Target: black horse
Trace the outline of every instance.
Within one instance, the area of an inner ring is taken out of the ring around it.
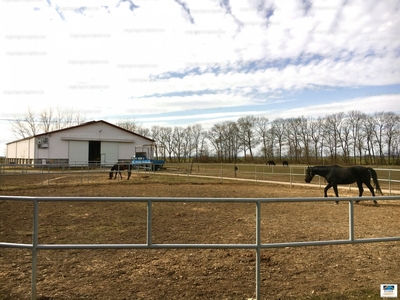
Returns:
[[[288,160],[287,162],[286,160],[282,162],[283,167],[284,166],[288,166],[289,165]]]
[[[128,176],[127,180],[129,180],[131,175],[131,165],[129,164],[124,164],[116,163],[111,169],[109,173],[109,179],[112,179],[114,173],[115,173],[114,177],[114,181],[116,179],[118,174],[119,174],[121,179],[122,179],[122,176],[121,171],[123,171],[127,170],[128,172]]]
[[[379,191],[381,195],[383,195],[378,181],[376,172],[374,169],[360,166],[345,167],[341,167],[337,165],[332,166],[316,166],[307,168],[305,178],[305,182],[310,183],[315,175],[318,175],[325,178],[328,183],[324,190],[324,196],[327,197],[327,191],[332,187],[333,187],[336,197],[338,197],[338,191],[337,184],[351,184],[356,182],[359,190],[359,197],[361,197],[363,193],[363,183],[367,186],[371,192],[372,195],[375,196],[374,189],[370,182],[372,176],[377,191]],[[373,203],[377,204],[376,199]],[[337,205],[339,201],[335,201]],[[357,204],[360,201],[356,201]]]
[[[272,160],[269,161],[265,164],[268,165],[274,165],[275,166],[276,165],[274,161]]]

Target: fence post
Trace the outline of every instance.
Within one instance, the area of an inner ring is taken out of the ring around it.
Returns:
[[[349,240],[353,242],[354,242],[354,200],[349,200]]]
[[[33,229],[32,246],[32,272],[31,277],[31,298],[32,300],[36,300],[36,295],[37,269],[37,256],[38,234],[38,204],[39,206],[38,200],[35,199],[34,202]]]
[[[256,299],[258,300],[262,299],[260,297],[260,295],[261,269],[261,237],[261,201],[257,201],[256,204],[256,246],[257,244],[256,253]]]
[[[147,246],[150,247],[152,243],[152,202],[153,201],[149,200],[147,202]]]

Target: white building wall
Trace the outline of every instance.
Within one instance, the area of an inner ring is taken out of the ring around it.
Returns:
[[[120,159],[129,160],[134,156],[135,156],[135,150],[134,143],[119,143],[119,155]]]
[[[70,166],[71,165],[86,165],[88,162],[88,149],[89,149],[87,141],[69,141],[69,157],[68,157]]]
[[[108,164],[112,163],[113,164],[117,162],[119,158],[119,143],[111,142],[101,142],[101,162],[107,164],[108,162]]]
[[[9,158],[16,158],[17,153],[16,148],[17,150],[17,143],[11,143],[13,144],[8,144],[6,148],[6,157]]]
[[[30,159],[40,163],[44,160],[48,163],[55,163],[60,162],[56,160],[88,161],[89,141],[100,141],[101,163],[111,162],[115,162],[122,159],[129,159],[136,155],[135,149],[140,149],[142,145],[149,145],[151,141],[147,139],[128,132],[105,122],[100,121],[86,125],[69,128],[64,130],[56,131],[8,144],[6,153],[7,158]],[[48,148],[39,147],[38,141],[47,138],[48,144]],[[149,158],[154,158],[150,150]]]

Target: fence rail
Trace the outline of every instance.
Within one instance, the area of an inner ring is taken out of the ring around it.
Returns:
[[[287,167],[279,166],[272,166],[249,164],[217,164],[205,163],[201,164],[177,163],[172,164],[168,163],[162,171],[155,172],[151,170],[137,169],[132,172],[139,174],[143,173],[152,174],[157,176],[170,175],[175,175],[188,181],[198,178],[218,178],[222,181],[227,180],[239,180],[255,182],[276,182],[293,185],[304,184],[304,179],[306,166],[296,165]],[[96,180],[96,176],[104,176],[104,174],[109,172],[113,162],[99,166],[77,165],[59,165],[55,164],[39,165],[13,164],[0,164],[0,187],[5,186],[12,186],[19,182],[11,179],[15,176],[36,175],[41,185],[48,185],[60,183],[61,176],[66,177],[70,175],[75,176],[81,184],[91,182]],[[400,169],[396,169],[374,168],[377,172],[381,188],[385,194],[400,194]],[[326,185],[323,178],[318,176],[307,186],[316,186],[323,187]],[[348,187],[356,187],[356,183]]]
[[[0,248],[23,248],[32,250],[32,275],[31,298],[36,300],[37,262],[38,250],[84,249],[251,249],[256,251],[256,270],[255,275],[256,289],[255,294],[257,299],[261,299],[260,294],[261,274],[260,270],[261,262],[261,249],[271,248],[294,247],[350,244],[379,242],[400,241],[400,237],[361,238],[356,240],[354,229],[354,202],[361,199],[358,197],[353,197],[339,198],[340,201],[349,201],[349,239],[297,242],[271,243],[262,243],[261,238],[261,203],[286,202],[305,202],[334,201],[339,199],[334,197],[326,198],[250,198],[243,199],[233,198],[169,198],[163,197],[159,198],[153,197],[146,198],[130,197],[36,197],[14,196],[0,196],[0,201],[28,201],[33,202],[33,233],[32,244],[0,242]],[[147,203],[147,228],[146,243],[140,244],[39,244],[38,240],[39,224],[39,203],[44,202],[56,202],[59,201],[82,202],[138,202]],[[254,243],[248,244],[156,244],[152,242],[152,204],[159,202],[208,202],[213,203],[217,202],[244,203],[251,203],[255,204],[256,211],[255,222],[255,239]],[[384,196],[380,197],[363,197],[361,201],[376,200],[391,200],[396,201],[400,200],[400,196]]]

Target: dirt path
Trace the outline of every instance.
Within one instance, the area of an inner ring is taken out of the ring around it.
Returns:
[[[201,249],[174,250],[170,249],[132,250],[81,250],[39,251],[38,264],[38,294],[42,300],[49,299],[245,299],[255,297],[255,250]],[[385,243],[272,249],[262,250],[261,293],[263,299],[306,299],[318,295],[343,295],[344,299],[359,299],[361,295],[378,295],[381,283],[400,283],[400,266],[398,258],[398,242]],[[145,204],[121,203],[109,203],[48,202],[40,204],[39,243],[144,243],[146,239],[146,208]],[[153,205],[153,243],[255,243],[255,205],[224,203],[159,203]],[[115,181],[101,180],[97,183],[87,185],[47,186],[30,190],[8,191],[1,194],[38,196],[205,197],[234,198],[298,197],[321,197],[321,189],[308,186],[296,186],[272,184],[251,184],[244,182],[227,182],[212,184],[181,183],[167,184],[131,180]],[[271,203],[262,205],[262,242],[267,243],[348,238],[348,204],[316,203]],[[381,201],[379,208],[365,201],[355,207],[355,238],[365,238],[387,236],[400,236],[399,218],[400,202]],[[0,299],[30,299],[30,277],[31,251],[0,248]],[[0,202],[0,242],[32,243],[32,205],[27,202]],[[343,196],[356,196],[356,192],[344,189]]]

